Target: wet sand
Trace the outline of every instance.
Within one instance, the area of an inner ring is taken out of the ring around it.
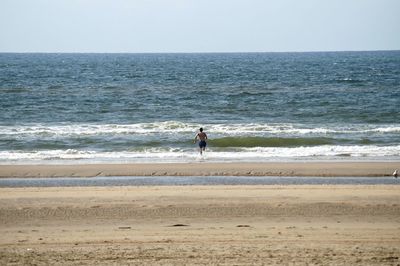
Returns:
[[[398,265],[400,253],[400,186],[377,185],[371,186],[361,185],[239,186],[199,186],[93,187],[9,188],[0,188],[0,265],[36,264],[41,265],[111,265],[120,264],[143,265],[191,265],[195,264],[242,265],[300,264],[345,265]]]
[[[276,162],[264,163],[215,163],[200,162],[196,163],[164,163],[120,164],[88,164],[66,165],[0,165],[0,177],[82,177],[105,176],[365,176],[389,176],[393,173],[394,169],[400,168],[400,162],[292,162],[280,163]]]

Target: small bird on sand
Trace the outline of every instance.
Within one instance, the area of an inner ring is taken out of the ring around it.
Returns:
[[[394,178],[397,178],[398,176],[398,169],[397,169],[393,172],[392,176],[393,174]]]

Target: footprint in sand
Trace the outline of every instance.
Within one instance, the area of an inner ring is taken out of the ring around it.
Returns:
[[[175,224],[170,226],[171,227],[181,227],[188,226],[190,225],[182,224]]]
[[[118,227],[118,229],[127,230],[132,228],[129,226],[120,226],[122,227]]]

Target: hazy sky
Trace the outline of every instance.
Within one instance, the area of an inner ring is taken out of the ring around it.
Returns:
[[[370,50],[400,50],[400,0],[172,0],[0,0],[0,52],[237,52],[292,51]]]

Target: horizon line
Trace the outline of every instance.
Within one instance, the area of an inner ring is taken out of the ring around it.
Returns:
[[[331,53],[338,52],[391,52],[400,51],[400,49],[373,49],[369,50],[318,50],[296,51],[207,51],[201,52],[197,51],[187,52],[167,52],[169,51],[161,52],[153,52],[149,51],[143,52],[94,52],[64,51],[27,51],[19,52],[5,51],[7,52],[0,51],[0,54],[231,54],[248,53],[246,54],[257,53],[328,53],[333,52]]]

